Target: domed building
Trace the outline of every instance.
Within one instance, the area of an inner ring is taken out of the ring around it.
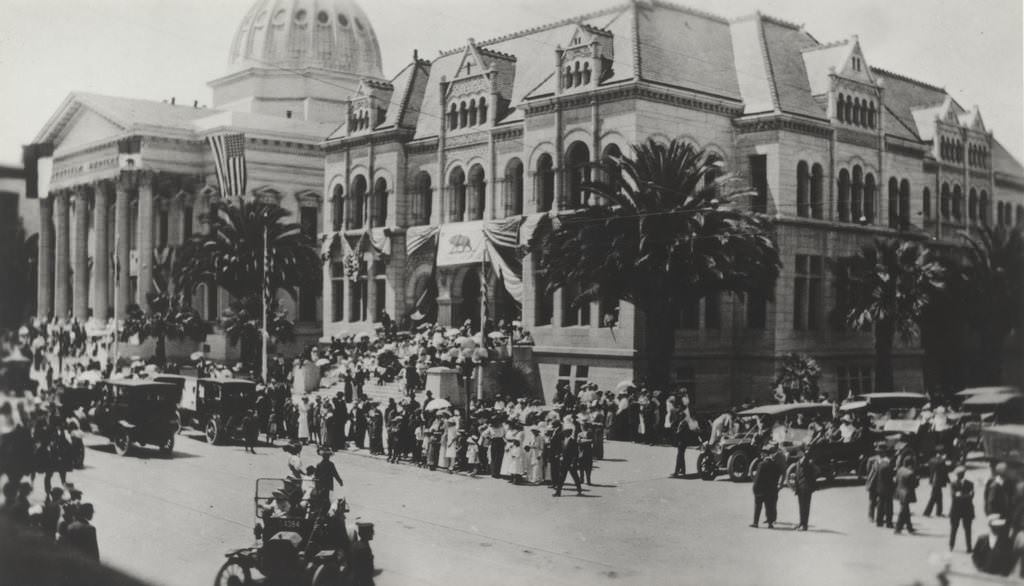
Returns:
[[[213,199],[221,197],[209,136],[243,133],[247,173],[246,194],[284,206],[312,239],[320,232],[324,163],[320,145],[347,116],[347,99],[361,82],[383,79],[378,39],[367,16],[354,0],[256,0],[236,29],[223,76],[210,82],[213,107],[177,103],[173,97],[164,102],[72,92],[50,119],[27,150],[37,154],[53,172],[40,178],[39,203],[42,221],[37,301],[38,315],[71,316],[109,329],[111,318],[123,318],[129,304],[143,305],[164,260],[192,234],[204,229],[201,218]],[[321,337],[320,291],[302,290],[295,298],[283,293],[279,299],[296,323],[297,341],[278,350],[288,355]],[[210,321],[217,320],[230,303],[226,292],[202,286],[194,297],[195,307]],[[217,331],[201,347],[211,358],[234,358],[239,352]],[[197,349],[190,341],[168,348],[171,355],[186,356]],[[122,348],[121,355],[148,354],[148,348]],[[115,266],[127,267],[126,279],[115,278]]]

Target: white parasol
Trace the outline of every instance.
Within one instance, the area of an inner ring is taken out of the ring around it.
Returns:
[[[446,409],[452,407],[452,404],[448,400],[437,398],[430,401],[424,408],[427,411],[434,411],[442,409]]]

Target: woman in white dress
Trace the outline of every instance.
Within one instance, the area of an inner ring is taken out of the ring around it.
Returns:
[[[448,462],[448,469],[449,473],[453,472],[456,465],[460,424],[460,412],[456,409],[446,422],[446,440],[443,446],[445,458]]]
[[[503,465],[507,465],[507,472],[510,481],[514,484],[519,484],[525,474],[526,469],[525,456],[525,450],[523,446],[524,440],[522,426],[518,421],[514,421],[510,422],[510,428],[506,436],[506,453]]]
[[[448,445],[448,430],[450,429],[447,423],[449,415],[447,411],[439,411],[436,416],[436,420],[440,426],[441,432],[437,465],[440,468],[448,468],[449,464],[447,445]]]
[[[528,482],[535,484],[540,484],[544,482],[544,436],[541,429],[535,425],[528,428],[528,435],[526,439],[526,443],[528,466]]]
[[[309,434],[308,405],[308,398],[303,397],[301,401],[297,403],[298,415],[298,440],[304,444],[308,442]]]

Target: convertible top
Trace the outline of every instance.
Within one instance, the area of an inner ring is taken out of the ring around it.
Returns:
[[[928,401],[928,396],[920,393],[902,392],[877,392],[875,393],[869,393],[856,396],[855,399],[860,400],[891,400],[896,399],[919,400],[923,404]]]
[[[956,393],[956,396],[966,398],[982,395],[995,394],[1006,394],[1013,395],[1022,394],[1019,388],[1011,386],[986,386],[984,387],[979,387],[967,388]]]
[[[965,400],[962,405],[966,407],[984,408],[985,407],[999,407],[1021,399],[1023,395],[1015,394],[989,393],[972,396]]]
[[[177,386],[169,382],[162,382],[151,379],[109,379],[102,382],[127,389],[142,389],[160,391],[178,391]]]
[[[751,416],[766,415],[773,416],[782,415],[799,412],[816,411],[831,413],[832,409],[831,405],[823,403],[798,403],[778,404],[764,405],[745,410],[737,413],[740,416]]]

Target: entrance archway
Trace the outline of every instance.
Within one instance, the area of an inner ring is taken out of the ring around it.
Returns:
[[[480,325],[481,298],[479,268],[467,268],[462,277],[461,287],[459,291],[461,300],[453,313],[453,327],[461,327],[467,319],[471,322],[473,331],[477,331]]]

